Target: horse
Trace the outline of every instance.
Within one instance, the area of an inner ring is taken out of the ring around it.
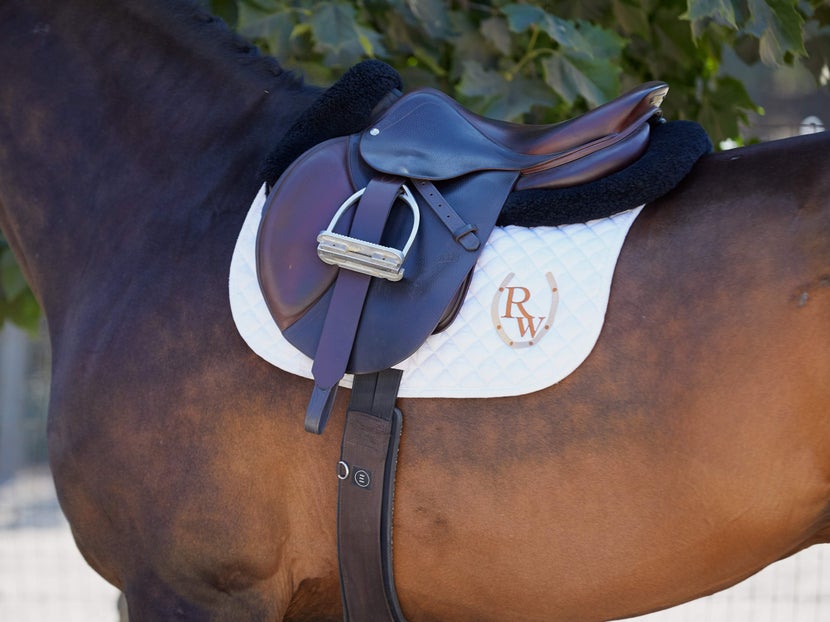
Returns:
[[[304,433],[301,419],[311,382],[279,370],[253,355],[234,329],[227,297],[228,268],[236,236],[259,185],[257,168],[275,142],[320,93],[240,39],[218,21],[188,1],[6,0],[0,4],[0,225],[46,315],[53,355],[47,444],[58,497],[80,551],[94,569],[126,595],[131,620],[325,621],[342,617],[335,538],[336,475],[342,417],[334,414],[325,435]],[[782,558],[830,537],[830,134],[816,134],[706,156],[673,192],[645,207],[631,228],[617,265],[604,328],[593,351],[581,367],[554,387],[518,397],[482,399],[400,399],[405,420],[399,455],[394,517],[394,570],[398,597],[407,620],[488,620],[603,621],[659,610],[729,587]],[[334,413],[343,412],[349,392],[341,390]]]

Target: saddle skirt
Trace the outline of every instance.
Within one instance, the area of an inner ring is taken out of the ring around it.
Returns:
[[[399,395],[403,397],[433,397],[456,398],[513,396],[537,391],[561,381],[587,358],[599,337],[606,311],[614,267],[625,238],[641,207],[582,224],[529,228],[513,226],[495,228],[478,259],[469,290],[457,318],[442,332],[431,335],[415,353],[394,367],[404,370]],[[287,372],[311,379],[312,360],[286,341],[274,321],[261,292],[256,272],[256,240],[265,200],[264,186],[253,202],[239,236],[232,259],[229,282],[231,308],[237,329],[250,348],[266,361]],[[347,374],[339,384],[350,388],[353,377]]]

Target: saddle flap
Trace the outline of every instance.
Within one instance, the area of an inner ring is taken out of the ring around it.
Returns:
[[[348,164],[349,139],[345,137],[322,143],[308,152],[287,170],[268,197],[257,237],[257,272],[261,290],[270,312],[286,340],[309,357],[315,358],[339,270],[345,269],[324,263],[317,254],[319,232],[330,225],[332,218],[346,199],[359,190]],[[391,367],[411,355],[427,338],[457,301],[458,295],[479,254],[463,246],[424,199],[416,192],[420,221],[415,239],[409,242],[413,225],[413,212],[404,200],[399,200],[391,209],[380,244],[396,249],[411,246],[403,264],[401,280],[372,279],[359,321],[347,371],[351,373],[369,373]],[[460,180],[440,181],[442,194],[464,220],[484,239],[489,236],[502,205],[515,182],[517,173],[509,171],[471,173]],[[351,223],[351,209],[338,219],[337,233],[349,234]]]
[[[487,170],[520,170],[540,164],[551,157],[519,153],[493,141],[467,120],[452,103],[439,93],[430,89],[424,89],[407,95],[393,104],[378,121],[363,132],[360,139],[360,155],[372,169],[390,174],[418,179],[441,180],[457,178],[472,172]]]
[[[329,224],[336,208],[343,200],[343,188],[350,188],[350,178],[342,163],[346,159],[348,151],[348,138],[336,138],[325,142],[310,150],[292,164],[269,194],[257,237],[257,271],[259,283],[273,317],[280,330],[284,330],[302,316],[314,302],[318,300],[335,281],[338,268],[320,260],[317,253],[317,237]],[[327,179],[325,184],[318,183],[321,178]]]

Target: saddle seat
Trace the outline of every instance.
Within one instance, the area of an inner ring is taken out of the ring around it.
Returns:
[[[565,187],[588,182],[622,168],[641,155],[647,144],[649,131],[646,121],[654,116],[668,91],[668,86],[661,82],[650,82],[641,85],[613,100],[574,119],[551,125],[525,125],[487,118],[469,111],[444,93],[431,89],[423,89],[408,95],[378,121],[371,124],[370,132],[361,145],[361,154],[376,170],[431,180],[444,179],[479,170],[518,170],[521,174],[513,190]]]
[[[366,374],[388,369],[411,355],[435,330],[450,323],[463,300],[471,271],[509,193],[513,190],[559,188],[584,183],[623,168],[638,158],[647,146],[650,126],[669,87],[652,81],[580,117],[555,125],[527,126],[488,119],[471,112],[440,92],[426,88],[401,97],[379,110],[363,132],[326,141],[305,152],[281,176],[268,196],[257,240],[257,272],[264,299],[284,338],[314,360],[315,387],[306,417],[306,429],[321,433],[333,401],[336,386],[345,373]]]

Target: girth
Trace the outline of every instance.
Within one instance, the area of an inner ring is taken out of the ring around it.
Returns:
[[[386,370],[380,373],[356,376],[348,410],[338,466],[338,544],[341,590],[343,596],[344,620],[359,622],[385,621],[404,622],[396,592],[392,564],[392,521],[394,482],[398,448],[402,427],[402,413],[395,406],[401,375],[400,370]]]

